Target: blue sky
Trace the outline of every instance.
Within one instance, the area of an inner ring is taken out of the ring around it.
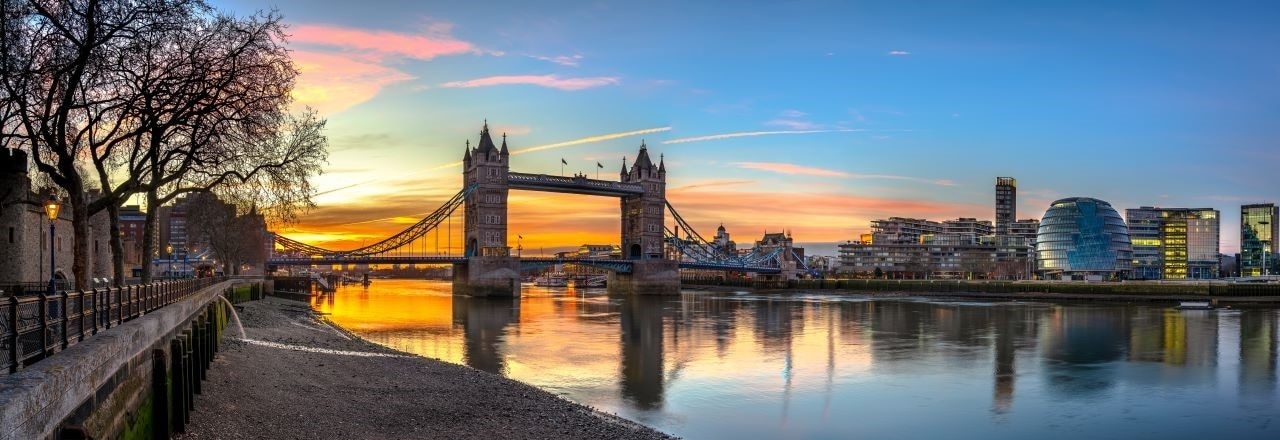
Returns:
[[[1224,253],[1238,249],[1239,204],[1277,200],[1280,190],[1280,30],[1280,5],[1268,2],[821,2],[423,2],[215,1],[217,7],[240,15],[274,6],[286,16],[301,74],[297,102],[317,107],[328,119],[332,150],[330,171],[319,182],[321,189],[347,188],[321,195],[321,208],[292,232],[315,240],[351,243],[386,235],[415,214],[428,211],[461,187],[456,162],[485,119],[517,149],[608,135],[645,132],[512,156],[513,170],[559,174],[561,157],[571,164],[564,171],[616,175],[623,155],[633,159],[642,137],[653,154],[666,154],[672,203],[709,233],[721,221],[740,238],[790,228],[798,241],[854,240],[871,219],[896,215],[944,219],[962,216],[991,219],[994,176],[1019,178],[1019,218],[1038,217],[1056,197],[1091,196],[1107,200],[1120,209],[1148,205],[1221,209]],[[512,227],[546,238],[546,246],[563,245],[565,228],[590,232],[582,241],[605,240],[617,234],[616,201],[589,197],[530,195],[512,200]],[[547,201],[584,214],[580,223],[556,224]]]

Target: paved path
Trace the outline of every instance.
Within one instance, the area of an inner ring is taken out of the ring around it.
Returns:
[[[182,439],[625,439],[664,439],[670,437],[646,427],[575,404],[519,382],[466,367],[401,353],[351,337],[316,319],[304,303],[272,298],[240,305],[248,342],[226,342],[215,360],[204,385],[204,394],[196,397],[192,421]],[[224,336],[239,338],[233,322]]]

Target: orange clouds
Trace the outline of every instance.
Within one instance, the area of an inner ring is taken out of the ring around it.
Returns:
[[[304,51],[294,51],[293,58],[296,66],[300,73],[298,82],[292,94],[297,104],[311,107],[325,115],[336,113],[369,100],[376,96],[385,86],[414,79],[412,75],[393,68],[374,63],[361,61],[343,55]]]
[[[430,26],[423,33],[406,33],[325,25],[297,25],[292,27],[291,46],[300,47],[292,52],[295,63],[301,74],[293,94],[297,104],[313,107],[325,115],[339,112],[372,99],[388,85],[412,80],[417,78],[393,66],[405,59],[430,60],[439,56],[483,53],[469,42],[458,40],[449,35],[450,25],[438,23]]]
[[[828,242],[856,239],[856,234],[867,230],[871,219],[895,216],[926,218],[980,217],[989,211],[989,206],[924,200],[907,200],[824,193],[792,193],[753,190],[749,181],[709,181],[668,189],[668,200],[706,237],[722,222],[740,244],[748,245],[766,231],[791,230],[797,241]],[[509,200],[508,246],[516,247],[518,234],[526,255],[535,255],[541,250],[549,253],[585,243],[618,243],[620,232],[619,202],[614,198],[512,190]],[[341,207],[322,207],[285,235],[335,249],[348,249],[375,242],[402,230],[407,221],[425,216],[427,211],[444,202],[447,196],[418,194],[371,198],[356,205],[345,204]],[[461,250],[463,222],[459,210],[453,220],[451,237],[446,223],[438,234],[431,232],[414,249],[431,253],[438,249],[445,253],[451,245],[455,254]]]

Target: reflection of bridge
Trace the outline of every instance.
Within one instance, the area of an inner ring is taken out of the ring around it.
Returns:
[[[633,166],[629,170],[624,160],[619,181],[590,179],[583,175],[569,177],[510,172],[505,134],[500,148],[495,146],[486,124],[474,149],[468,143],[463,160],[463,189],[433,212],[404,230],[379,242],[353,250],[335,251],[279,236],[275,240],[275,253],[268,263],[276,265],[454,264],[454,291],[475,296],[510,296],[519,294],[519,271],[555,264],[569,263],[602,268],[611,272],[608,287],[613,291],[630,292],[671,293],[679,289],[679,268],[738,271],[774,276],[795,270],[794,254],[778,249],[742,255],[719,247],[701,236],[665,199],[665,161],[653,163],[643,142]],[[508,241],[508,192],[512,189],[616,197],[621,199],[621,247],[624,259],[535,258],[512,256]],[[445,223],[458,208],[464,208],[463,256],[433,256],[413,251],[415,244],[431,232],[438,234]],[[673,229],[666,226],[665,215],[669,210],[676,223]]]

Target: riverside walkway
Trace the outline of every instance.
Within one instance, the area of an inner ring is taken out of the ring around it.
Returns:
[[[462,366],[394,351],[349,335],[316,318],[306,303],[271,298],[242,304],[240,313],[247,339],[228,342],[209,370],[204,393],[196,398],[191,421],[181,439],[373,439],[377,438],[456,439],[667,439],[671,437],[638,424],[567,401],[552,394],[515,381]],[[234,325],[228,327],[225,337],[240,337]]]

